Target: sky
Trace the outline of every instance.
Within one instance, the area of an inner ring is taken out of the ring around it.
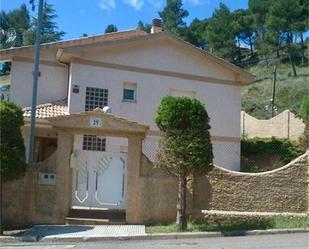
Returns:
[[[108,24],[115,24],[119,30],[135,29],[139,20],[149,24],[153,18],[159,17],[158,12],[164,8],[166,0],[47,0],[48,3],[53,5],[58,15],[57,22],[59,30],[66,32],[64,39],[72,39],[80,37],[84,33],[91,35],[103,33]],[[189,16],[184,20],[189,24],[193,18],[203,19],[211,16],[214,10],[218,7],[220,2],[225,4],[232,10],[248,7],[248,0],[183,0],[184,6],[189,12]],[[31,11],[29,0],[0,0],[0,8],[6,12],[17,8],[24,3],[28,5],[31,15],[36,17],[36,13]],[[37,4],[39,1],[35,0]]]

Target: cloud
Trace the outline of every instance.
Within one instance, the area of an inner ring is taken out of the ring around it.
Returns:
[[[161,7],[163,4],[163,0],[148,0],[148,3],[152,5],[153,7],[157,9]]]
[[[125,4],[126,3],[137,10],[139,10],[143,7],[144,3],[144,0],[125,0]]]
[[[201,4],[202,1],[200,0],[185,0],[188,2],[192,4],[193,5],[197,5]]]
[[[116,3],[115,0],[100,0],[99,7],[104,10],[108,10],[113,9],[116,7]]]

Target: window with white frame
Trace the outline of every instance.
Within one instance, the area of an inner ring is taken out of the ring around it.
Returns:
[[[85,111],[91,111],[96,108],[98,107],[101,108],[108,105],[108,89],[97,88],[93,87],[86,87],[85,107]]]
[[[106,140],[107,139],[103,138],[93,135],[84,135],[83,140],[83,150],[98,151],[105,151],[106,147]]]
[[[128,82],[124,82],[123,87],[123,101],[128,102],[136,102],[136,94],[137,84],[135,83]]]

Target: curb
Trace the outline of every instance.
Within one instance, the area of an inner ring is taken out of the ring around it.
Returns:
[[[5,243],[28,242],[79,242],[96,241],[119,240],[117,241],[126,240],[158,240],[173,239],[206,238],[226,237],[243,236],[273,235],[278,234],[304,233],[309,233],[309,229],[270,229],[268,230],[258,230],[242,231],[220,232],[193,232],[171,233],[158,233],[141,235],[129,236],[95,236],[71,237],[61,237],[57,236],[51,237],[44,237],[42,238],[38,236],[16,236],[18,237],[10,236],[0,236],[0,243]]]

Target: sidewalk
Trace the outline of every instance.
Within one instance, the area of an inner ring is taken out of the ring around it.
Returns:
[[[260,235],[275,234],[302,233],[309,233],[309,229],[279,229],[261,230],[243,231],[221,232],[193,232],[171,233],[165,233],[145,234],[145,225],[113,225],[91,226],[69,226],[63,225],[59,226],[47,225],[39,225],[41,226],[36,226],[17,236],[0,236],[0,243],[25,242],[47,241],[52,242],[60,241],[73,242],[89,241],[108,240],[142,240],[165,239],[174,239],[197,238],[219,237],[234,236]]]

